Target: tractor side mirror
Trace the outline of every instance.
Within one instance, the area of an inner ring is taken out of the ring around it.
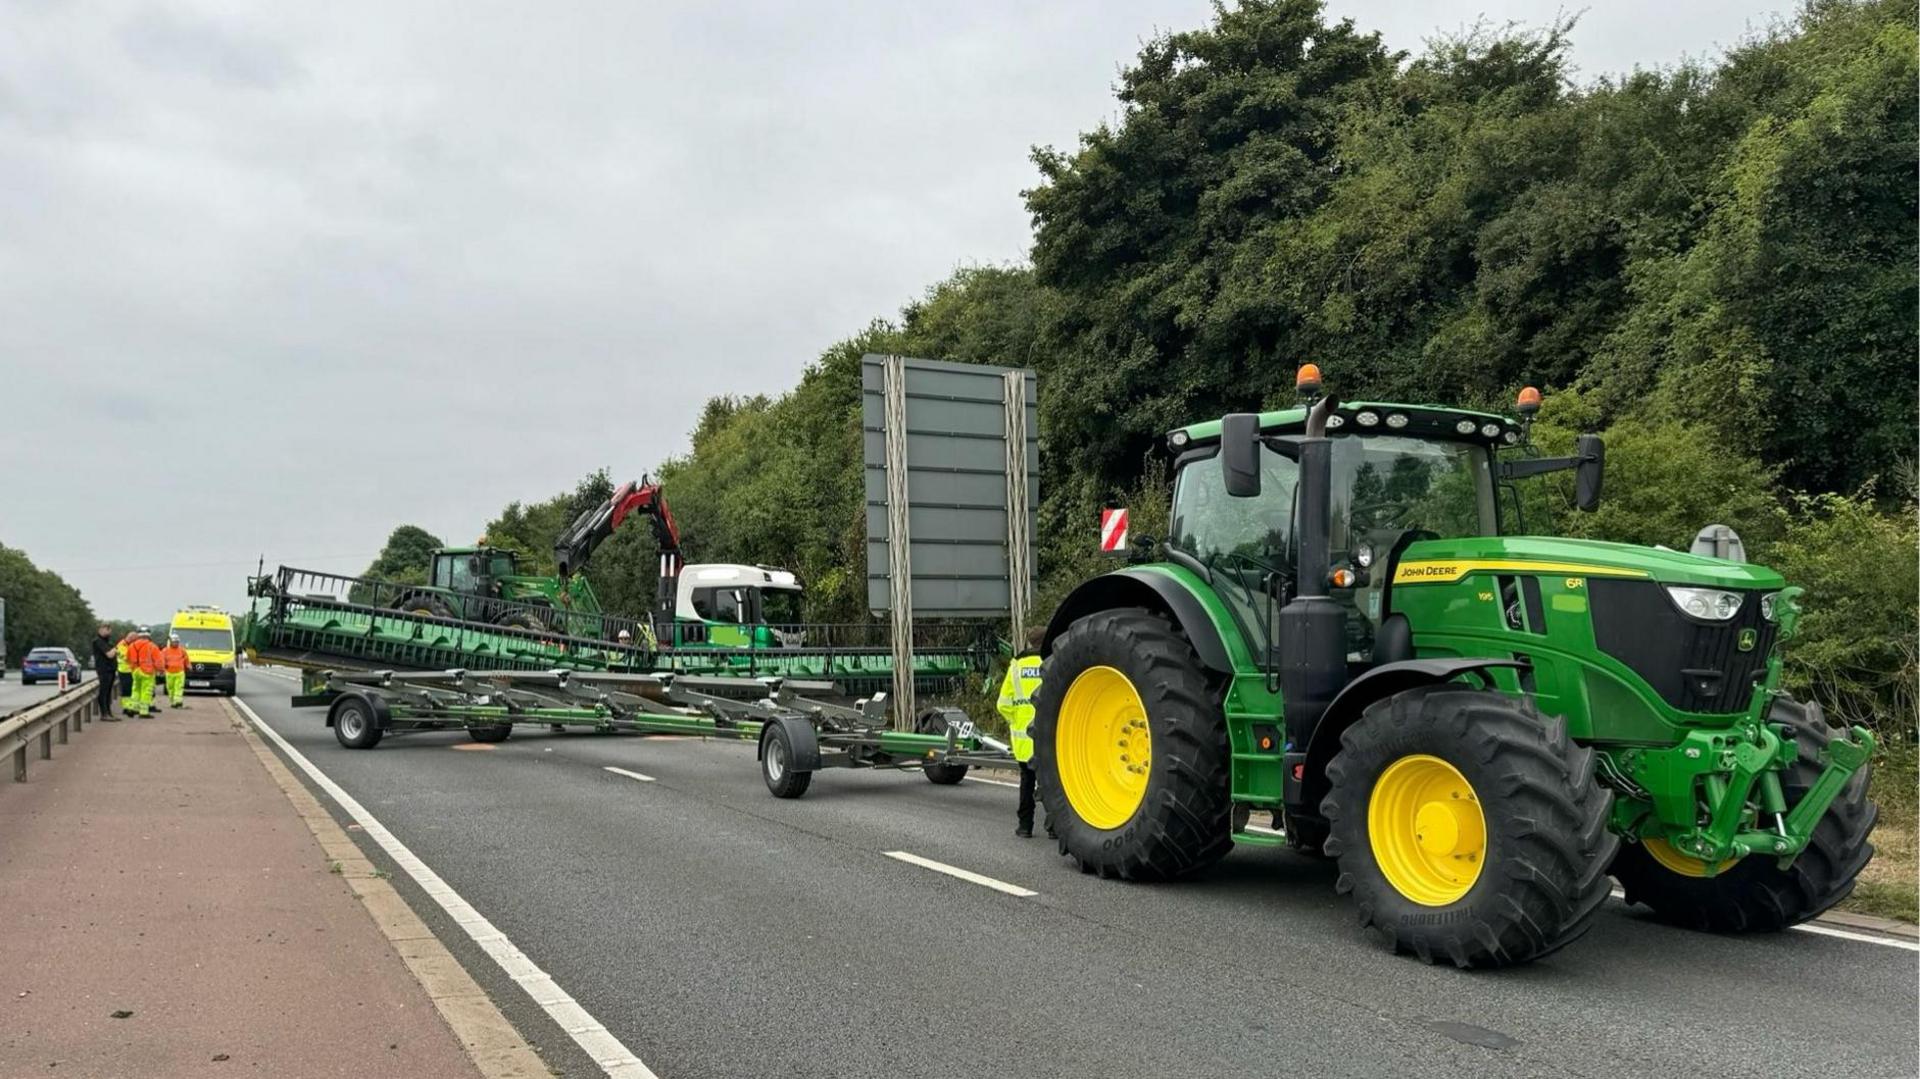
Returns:
[[[1224,488],[1229,497],[1240,498],[1257,497],[1261,492],[1262,479],[1259,458],[1260,445],[1259,416],[1253,413],[1236,413],[1224,416],[1221,421],[1220,456]]]
[[[1576,508],[1583,512],[1593,512],[1600,505],[1604,467],[1604,445],[1600,436],[1595,434],[1583,434],[1578,437],[1576,447]]]

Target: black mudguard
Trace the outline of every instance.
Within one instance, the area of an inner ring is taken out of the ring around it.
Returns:
[[[1341,736],[1374,702],[1418,686],[1448,682],[1469,672],[1479,672],[1487,687],[1492,685],[1490,670],[1504,668],[1524,669],[1527,665],[1515,660],[1478,657],[1448,657],[1405,660],[1377,665],[1346,685],[1327,708],[1314,729],[1304,753],[1291,753],[1286,781],[1288,804],[1306,815],[1317,816],[1319,802],[1326,792],[1325,767],[1339,750]]]
[[[333,695],[328,710],[325,725],[328,729],[336,726],[335,719],[340,704],[347,700],[358,700],[366,705],[373,716],[375,724],[381,730],[391,729],[392,723],[391,710],[383,695],[358,689],[350,689]],[[295,698],[295,706],[300,705],[300,698]]]
[[[1053,642],[1079,619],[1102,610],[1135,607],[1161,611],[1176,621],[1206,667],[1223,674],[1233,670],[1225,646],[1199,598],[1166,576],[1129,569],[1099,576],[1082,583],[1060,604],[1049,623],[1042,646],[1042,656],[1050,654]]]
[[[767,741],[774,726],[782,727],[788,735],[792,753],[790,767],[793,772],[814,772],[821,768],[821,753],[816,733],[811,723],[802,718],[791,716],[781,716],[768,719],[763,727],[757,747],[756,760],[764,760]]]

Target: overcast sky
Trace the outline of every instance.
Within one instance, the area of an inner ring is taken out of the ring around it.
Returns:
[[[1018,191],[1034,182],[1029,147],[1072,144],[1077,133],[1112,115],[1115,72],[1155,30],[1204,24],[1203,0],[731,3],[121,3],[0,0],[0,540],[64,575],[106,616],[157,618],[190,601],[239,605],[255,558],[354,573],[402,521],[468,543],[506,500],[545,498],[600,465],[633,477],[681,449],[702,401],[715,393],[780,392],[822,348],[898,308],[959,265],[1021,260],[1030,232]],[[1584,14],[1572,54],[1584,76],[1714,55],[1788,5],[1781,2],[1609,0]],[[1562,7],[1520,0],[1333,1],[1329,6],[1405,49],[1477,20],[1548,23]]]

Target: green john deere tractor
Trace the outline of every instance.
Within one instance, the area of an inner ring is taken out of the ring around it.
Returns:
[[[1671,921],[1716,931],[1777,929],[1810,918],[1845,897],[1871,854],[1867,731],[1835,732],[1818,709],[1780,692],[1779,645],[1794,632],[1797,590],[1763,567],[1642,546],[1517,535],[1517,480],[1572,469],[1582,510],[1598,504],[1604,447],[1586,435],[1571,458],[1533,456],[1525,435],[1539,393],[1521,394],[1522,420],[1432,405],[1347,404],[1318,396],[1318,371],[1302,370],[1307,407],[1193,424],[1169,434],[1177,468],[1170,527],[1159,558],[1087,581],[1065,600],[1049,624],[1034,730],[1040,792],[1052,811],[1061,849],[1086,871],[1141,881],[1185,876],[1223,857],[1250,811],[1272,811],[1290,846],[1337,861],[1337,887],[1394,949],[1467,967],[1517,964],[1552,952],[1581,935],[1617,877],[1630,900]]]
[[[483,545],[473,547],[441,548],[433,551],[428,584],[406,587],[389,605],[414,613],[542,630],[550,627],[537,611],[527,609],[558,607],[595,614],[601,610],[584,574],[566,579],[524,573],[518,555],[510,550]]]

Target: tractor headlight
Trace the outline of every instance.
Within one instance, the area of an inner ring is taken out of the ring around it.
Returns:
[[[1760,599],[1760,612],[1764,620],[1771,621],[1776,621],[1776,602],[1779,592],[1764,594]]]
[[[1371,428],[1377,426],[1380,421],[1380,415],[1371,411],[1361,411],[1355,415],[1355,420],[1357,424],[1363,427]]]
[[[1714,589],[1668,586],[1666,590],[1674,604],[1683,612],[1697,618],[1716,621],[1725,621],[1734,617],[1741,608],[1744,597],[1741,593]]]
[[[1355,550],[1353,554],[1355,562],[1363,569],[1370,568],[1374,560],[1374,552],[1370,545],[1362,545]]]

